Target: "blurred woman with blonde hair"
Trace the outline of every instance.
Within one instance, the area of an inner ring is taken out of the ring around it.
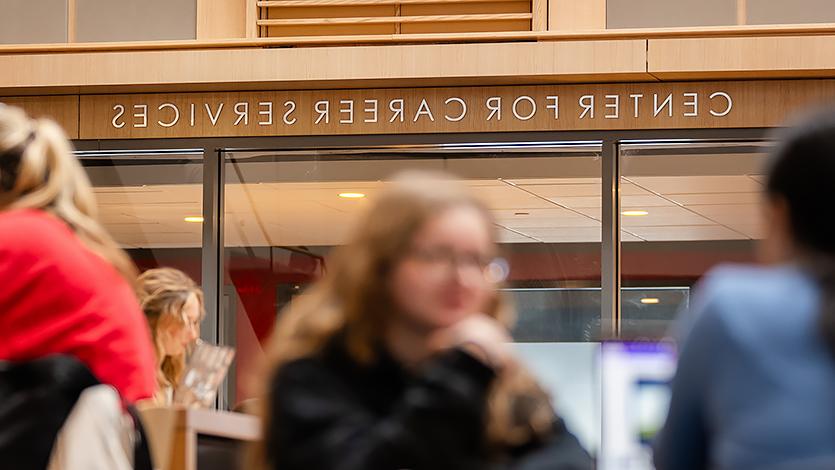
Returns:
[[[137,293],[142,308],[151,329],[156,356],[158,394],[154,397],[157,403],[167,405],[173,403],[174,391],[184,371],[186,351],[199,339],[200,323],[205,316],[202,291],[188,275],[174,268],[159,268],[146,271],[137,279]]]
[[[489,210],[462,186],[445,175],[418,173],[397,178],[377,199],[346,246],[338,249],[324,278],[281,314],[268,350],[270,369],[264,413],[264,443],[259,455],[265,467],[278,470],[384,470],[401,468],[435,470],[480,470],[488,468],[567,469],[591,468],[589,457],[555,415],[546,394],[518,360],[511,347],[507,329],[513,312],[498,288],[504,266],[497,260],[493,218]]]
[[[94,194],[85,172],[74,156],[69,142],[61,129],[53,121],[31,119],[20,109],[0,104],[0,329],[4,337],[0,344],[0,360],[26,360],[58,353],[72,354],[87,365],[101,382],[113,385],[128,403],[152,396],[155,390],[153,359],[148,328],[145,324],[133,291],[136,270],[131,260],[98,222]]]
[[[106,470],[133,468],[140,460],[148,468],[147,451],[133,453],[134,422],[125,412],[135,402],[155,395],[154,357],[149,332],[132,287],[137,272],[131,260],[98,222],[92,187],[62,130],[51,120],[30,118],[20,109],[0,104],[0,333],[0,457],[1,466],[12,468],[32,468]]]

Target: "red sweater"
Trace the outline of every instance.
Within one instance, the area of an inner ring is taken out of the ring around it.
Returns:
[[[156,387],[154,354],[149,329],[131,287],[110,264],[87,248],[61,220],[45,212],[36,210],[0,211],[0,360],[21,361],[58,353],[73,355],[86,364],[102,383],[113,385],[127,403],[152,397]]]

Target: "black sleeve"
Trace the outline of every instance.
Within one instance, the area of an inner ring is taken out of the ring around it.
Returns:
[[[351,390],[331,372],[316,362],[304,360],[289,364],[282,368],[273,382],[271,422],[266,444],[273,468],[280,470],[384,470],[406,468],[453,468],[449,464],[466,460],[467,456],[481,455],[483,451],[484,417],[487,392],[495,374],[491,369],[463,351],[453,350],[435,358],[416,381],[412,383],[389,415],[381,418],[368,412],[356,398],[356,392]]]
[[[531,449],[515,459],[512,464],[508,466],[508,470],[592,470],[594,466],[593,460],[577,439],[566,427],[562,419],[556,416],[552,434],[543,445]]]

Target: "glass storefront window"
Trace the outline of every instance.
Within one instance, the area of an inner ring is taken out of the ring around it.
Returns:
[[[510,275],[506,287],[517,308],[517,325],[513,333],[521,352],[544,381],[559,390],[573,380],[552,366],[560,361],[590,366],[582,368],[586,387],[569,387],[566,393],[581,396],[586,402],[593,402],[593,342],[600,337],[600,237],[601,172],[599,143],[553,143],[549,144],[463,145],[423,148],[376,149],[305,152],[234,151],[226,153],[224,222],[225,316],[235,329],[234,336],[238,352],[232,401],[236,403],[257,393],[252,386],[265,342],[281,309],[325,271],[330,250],[344,243],[360,215],[395,173],[409,169],[442,170],[454,174],[488,205],[495,215],[502,254],[510,263]],[[591,403],[568,418],[577,421],[576,427],[594,441],[594,407]],[[357,193],[363,197],[345,198],[345,193]]]
[[[689,306],[691,288],[711,268],[721,263],[755,261],[755,243],[762,235],[759,204],[763,185],[763,170],[768,146],[766,142],[744,143],[695,143],[657,142],[622,144],[621,149],[621,206],[622,252],[621,335],[626,338],[660,338],[666,335],[677,312]]]
[[[114,151],[76,152],[92,183],[99,208],[99,216],[104,227],[129,254],[141,271],[158,267],[175,267],[189,274],[197,283],[201,282],[202,227],[203,213],[203,150],[147,151]]]

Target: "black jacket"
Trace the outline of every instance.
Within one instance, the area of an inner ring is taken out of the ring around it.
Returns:
[[[0,361],[0,469],[29,470],[42,470],[47,468],[55,440],[82,392],[87,388],[100,384],[88,368],[74,357],[62,355],[54,355],[26,362],[13,362]],[[137,427],[137,439],[135,443],[134,469],[152,469],[150,454],[144,432],[134,407],[127,407]]]
[[[380,353],[373,365],[361,366],[351,359],[340,342],[336,341],[320,355],[291,362],[280,369],[271,382],[271,423],[266,436],[268,458],[276,470],[485,470],[489,469],[526,470],[575,470],[592,468],[591,459],[559,419],[555,420],[553,437],[547,442],[530,444],[524,448],[507,450],[503,464],[490,461],[485,444],[485,414],[487,393],[495,375],[491,369],[461,350],[452,350],[436,357],[418,375],[410,375],[386,353]]]

